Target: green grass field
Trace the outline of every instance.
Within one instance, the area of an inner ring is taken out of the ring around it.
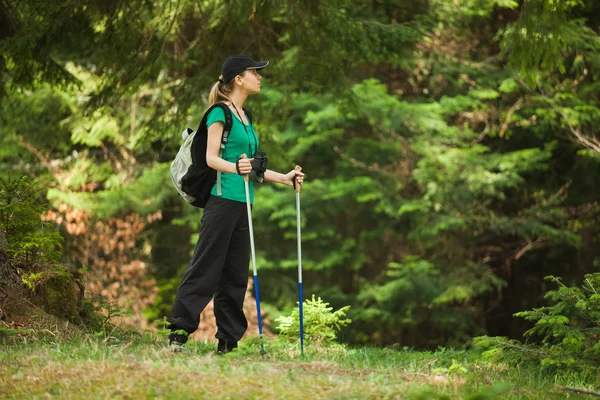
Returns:
[[[483,360],[476,352],[441,349],[435,352],[420,352],[403,349],[352,348],[307,346],[304,357],[299,354],[297,345],[275,340],[264,341],[268,354],[261,357],[257,338],[244,339],[237,350],[224,356],[218,356],[212,343],[189,342],[179,353],[165,345],[165,339],[154,334],[106,336],[75,335],[67,339],[56,337],[49,330],[44,336],[17,340],[9,339],[0,344],[0,398],[13,399],[51,398],[72,399],[186,399],[471,399],[584,399],[593,397],[562,389],[559,385],[593,389],[593,384],[598,385],[600,378],[570,374],[559,376],[541,372],[536,368],[513,368]]]

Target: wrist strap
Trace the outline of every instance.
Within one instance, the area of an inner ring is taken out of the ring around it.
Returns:
[[[235,164],[236,166],[236,170],[238,175],[242,175],[239,168],[239,162],[240,158],[238,156]]]

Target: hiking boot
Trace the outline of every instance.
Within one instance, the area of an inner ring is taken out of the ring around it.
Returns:
[[[217,355],[222,355],[230,352],[234,350],[233,349],[237,348],[237,342],[230,342],[226,340],[220,339],[219,340],[217,350]]]
[[[188,338],[188,334],[179,334],[172,332],[169,336],[169,345],[173,347],[180,347],[187,342]]]

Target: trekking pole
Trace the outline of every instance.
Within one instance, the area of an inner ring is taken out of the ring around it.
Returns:
[[[300,197],[301,185],[296,183],[296,177],[294,177],[294,185],[296,193],[296,200],[297,222],[297,242],[298,264],[298,281],[299,303],[299,318],[300,336],[301,354],[304,355],[304,340],[303,317],[303,305],[302,272],[301,242],[301,228],[300,205]],[[301,172],[302,168],[298,164],[295,168],[296,171]]]
[[[246,200],[250,240],[253,271],[253,275],[255,295],[257,314],[259,334],[260,339],[261,353],[262,355],[266,354],[263,343],[262,320],[260,306],[257,271],[256,264],[256,259],[254,242],[252,218],[251,215],[251,210],[249,188],[249,174],[244,174],[244,179]],[[240,158],[247,158],[245,154],[242,154]]]

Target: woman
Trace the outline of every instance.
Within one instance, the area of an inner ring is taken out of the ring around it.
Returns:
[[[214,309],[217,325],[218,353],[224,353],[233,350],[247,329],[247,321],[242,309],[248,280],[250,244],[244,177],[252,171],[252,161],[260,143],[253,126],[243,110],[243,105],[248,96],[259,93],[262,78],[258,72],[268,65],[268,61],[256,62],[244,55],[231,56],[223,63],[219,80],[213,87],[209,96],[209,107],[218,102],[224,102],[232,112],[233,122],[227,143],[220,158],[219,153],[225,119],[224,110],[216,106],[207,117],[208,136],[206,160],[209,167],[221,172],[220,187],[213,187],[202,217],[200,235],[192,258],[186,270],[177,292],[170,329],[169,343],[180,346],[187,341],[187,336],[196,330],[199,324],[200,314],[214,295]],[[264,181],[293,186],[293,179],[302,186],[304,174],[295,170],[283,174],[267,169],[264,173]],[[250,182],[250,203],[254,201],[253,182]],[[245,153],[248,158],[240,158]]]

